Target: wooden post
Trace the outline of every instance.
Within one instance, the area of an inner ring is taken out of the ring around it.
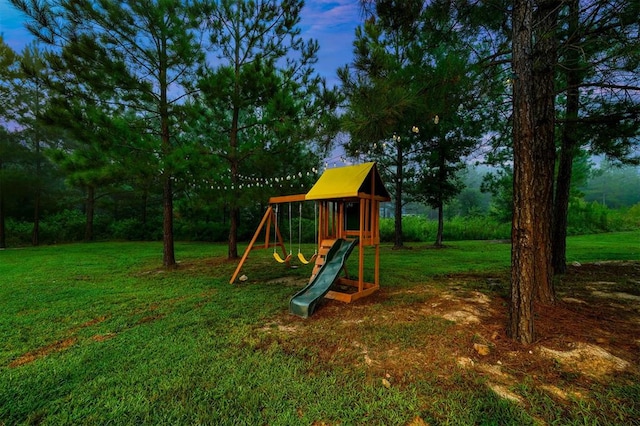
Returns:
[[[273,207],[269,206],[258,227],[251,241],[247,247],[230,281],[230,284],[233,284],[243,265],[248,256],[248,255],[257,239],[262,228],[267,221],[271,222],[271,218],[273,214]],[[264,244],[268,247],[268,241]]]
[[[359,235],[359,239],[358,244],[359,252],[358,283],[358,292],[362,292],[364,289],[364,244],[365,240],[364,237],[365,217],[366,203],[364,199],[361,199],[359,205],[360,205],[359,214],[360,218]]]
[[[265,240],[264,247],[265,249],[269,247],[270,235],[270,231],[273,214],[268,216],[265,232]],[[259,232],[260,228],[260,226],[259,225],[257,232]],[[271,207],[268,208],[271,209]]]

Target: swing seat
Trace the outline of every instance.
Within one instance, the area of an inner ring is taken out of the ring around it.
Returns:
[[[317,257],[317,253],[314,253],[314,254],[308,261],[300,251],[297,256],[300,262],[304,264],[308,264],[315,261],[316,257]]]
[[[275,260],[279,263],[289,263],[289,262],[291,258],[291,254],[287,255],[285,259],[282,259],[282,258],[278,253],[274,251],[273,256]]]

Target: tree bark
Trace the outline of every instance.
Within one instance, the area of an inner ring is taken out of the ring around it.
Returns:
[[[438,215],[438,226],[435,247],[443,247],[443,238],[444,218],[443,214],[444,204],[442,195],[440,193],[439,198],[437,205]],[[439,144],[438,163],[438,180],[442,185],[446,185],[447,181],[446,161],[445,160],[446,156],[443,147],[444,143],[443,139]]]
[[[565,54],[566,62],[564,67],[567,87],[566,98],[565,124],[562,130],[561,145],[559,155],[559,164],[554,205],[554,224],[552,248],[552,261],[554,274],[564,274],[566,270],[566,243],[568,220],[568,209],[570,197],[571,181],[573,162],[578,146],[577,134],[577,123],[579,107],[579,85],[580,81],[579,68],[580,53],[578,49],[580,44],[578,31],[579,5],[579,0],[571,0],[569,4],[569,14],[567,50]]]
[[[396,169],[395,190],[394,199],[395,203],[394,218],[394,227],[395,231],[394,238],[394,249],[399,249],[403,247],[402,210],[403,205],[402,200],[403,167],[404,155],[403,148],[399,139],[396,142]]]
[[[162,178],[163,178],[163,266],[167,268],[175,268],[176,266],[174,243],[173,210],[173,199],[172,174],[167,163],[165,165]],[[169,126],[168,78],[167,75],[167,40],[165,35],[161,39],[159,68],[160,98],[159,109],[160,115],[161,135],[164,159],[168,160],[172,150]]]
[[[41,88],[38,74],[36,74],[35,80],[35,96],[34,115],[33,130],[36,167],[35,180],[34,209],[34,223],[32,233],[32,246],[39,246],[40,226],[40,213],[42,190],[42,174],[40,134],[37,121],[40,115],[39,109],[40,105],[40,92]],[[40,69],[36,68],[36,73],[40,73]]]
[[[145,186],[142,193],[142,198],[141,203],[142,201],[141,210],[141,222],[145,230],[147,229],[148,209],[148,205],[149,191],[147,187]]]
[[[554,69],[556,53],[556,30],[559,0],[541,0],[535,3],[535,14],[533,0],[516,0],[513,6],[513,70],[515,75],[513,90],[514,207],[512,227],[512,264],[509,333],[515,340],[527,344],[535,339],[533,311],[534,300],[544,303],[554,302],[553,275],[551,260],[551,242],[554,170],[555,166],[555,150]]]
[[[33,218],[34,222],[32,232],[32,246],[39,246],[40,216],[41,193],[40,170],[40,161],[41,160],[37,159],[36,178],[36,185],[34,197],[34,208],[33,210],[34,214]],[[39,143],[37,153],[39,158]]]
[[[5,215],[4,200],[3,181],[3,176],[2,178],[3,171],[3,167],[2,160],[0,157],[0,249],[6,248],[6,238]]]
[[[228,243],[228,259],[238,259],[237,239],[240,211],[240,210],[237,206],[233,206],[230,210],[230,227]]]
[[[443,245],[443,224],[444,220],[443,213],[443,203],[440,201],[437,209],[438,213],[438,223],[436,239],[435,246],[438,247],[442,247]]]
[[[233,196],[230,202],[230,225],[228,241],[228,259],[232,260],[238,258],[238,232],[240,217],[240,209],[238,205],[238,198],[239,172],[240,165],[239,150],[239,142],[238,138],[240,115],[240,106],[234,102],[232,110],[232,116],[229,145],[230,144],[229,157],[231,180],[231,185]],[[242,56],[241,58],[240,40],[242,39],[239,28],[235,26],[233,39],[235,40],[234,51],[234,88],[233,93],[236,100],[240,99],[241,91],[240,85]]]
[[[555,68],[557,53],[557,41],[556,32],[558,12],[561,2],[557,0],[538,0],[534,13],[534,24],[533,69],[534,99],[533,106],[534,128],[534,170],[535,180],[534,185],[535,197],[534,220],[535,244],[535,301],[547,304],[555,303],[555,292],[553,284],[552,253],[553,205],[553,192],[555,164]]]
[[[86,219],[84,240],[87,242],[93,240],[93,229],[95,206],[95,188],[93,185],[89,185],[87,189],[86,214]]]
[[[172,178],[170,174],[165,173],[163,177],[163,266],[167,268],[175,268],[176,264],[175,257],[174,243],[173,226],[173,203]]]
[[[238,232],[240,217],[240,209],[238,205],[238,201],[239,194],[237,194],[239,182],[239,160],[237,159],[238,153],[238,137],[239,109],[234,107],[233,111],[230,138],[230,168],[232,192],[234,195],[230,203],[230,225],[228,243],[228,259],[236,259],[239,257],[237,248]]]
[[[516,341],[527,344],[533,342],[534,332],[533,300],[535,279],[534,244],[535,194],[534,190],[535,174],[533,146],[534,131],[533,116],[533,65],[532,46],[533,0],[514,0],[513,12],[512,65],[514,74],[513,85],[513,150],[514,156],[512,242],[511,263],[512,267],[511,278],[511,293],[508,334]]]
[[[239,180],[238,161],[232,161],[230,170],[231,170],[232,191],[234,195],[230,205],[230,224],[228,240],[228,259],[238,259],[238,231],[240,219],[240,209],[237,204],[238,194],[234,193],[239,190],[237,189]],[[232,138],[230,139],[237,141],[237,136],[235,136],[235,132],[232,131]],[[231,146],[235,146],[237,144],[233,142]]]
[[[568,213],[570,194],[572,168],[576,142],[569,133],[570,130],[565,127],[563,131],[559,156],[559,163],[557,179],[557,184],[554,207],[554,226],[552,246],[552,262],[554,274],[562,274],[566,273],[567,266],[566,255],[566,244],[568,221]]]

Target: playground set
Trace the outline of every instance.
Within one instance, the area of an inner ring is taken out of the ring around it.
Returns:
[[[252,239],[246,249],[230,281],[234,283],[251,250],[274,248],[273,256],[276,261],[290,266],[293,254],[287,250],[278,225],[279,206],[288,202],[291,219],[291,203],[316,202],[317,250],[309,260],[302,254],[299,244],[297,258],[303,264],[315,263],[308,284],[290,298],[290,313],[306,318],[312,314],[323,297],[348,303],[369,295],[379,289],[379,220],[380,202],[389,201],[390,197],[381,179],[375,162],[358,165],[329,169],[324,172],[308,193],[274,197],[270,198],[268,207]],[[364,282],[365,247],[374,247],[374,282]],[[356,247],[358,248],[358,277],[350,277],[345,264],[347,259]],[[255,244],[264,229],[264,244]],[[270,239],[272,225],[274,242]],[[276,251],[279,246],[282,256]],[[345,276],[340,276],[342,270]]]

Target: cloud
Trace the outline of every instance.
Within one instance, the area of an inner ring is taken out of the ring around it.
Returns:
[[[360,20],[361,14],[358,0],[315,0],[306,2],[301,14],[301,23],[304,31],[310,36],[315,37],[319,34],[322,35],[329,33],[339,33],[347,31],[352,34],[354,28]]]
[[[355,27],[361,23],[362,18],[359,0],[307,0],[301,14],[301,24],[302,36],[306,39],[312,38],[317,40],[321,46],[316,67],[317,72],[326,78],[330,86],[338,83],[336,72],[339,67],[351,62]],[[26,17],[12,6],[8,0],[0,0],[0,33],[3,33],[4,41],[13,49],[19,52],[34,38],[24,27]]]
[[[352,61],[353,42],[355,29],[360,23],[362,18],[359,0],[308,0],[301,13],[301,28],[303,37],[316,39],[320,46],[319,59],[316,67],[318,72],[325,77],[330,85],[337,84],[336,69]]]

